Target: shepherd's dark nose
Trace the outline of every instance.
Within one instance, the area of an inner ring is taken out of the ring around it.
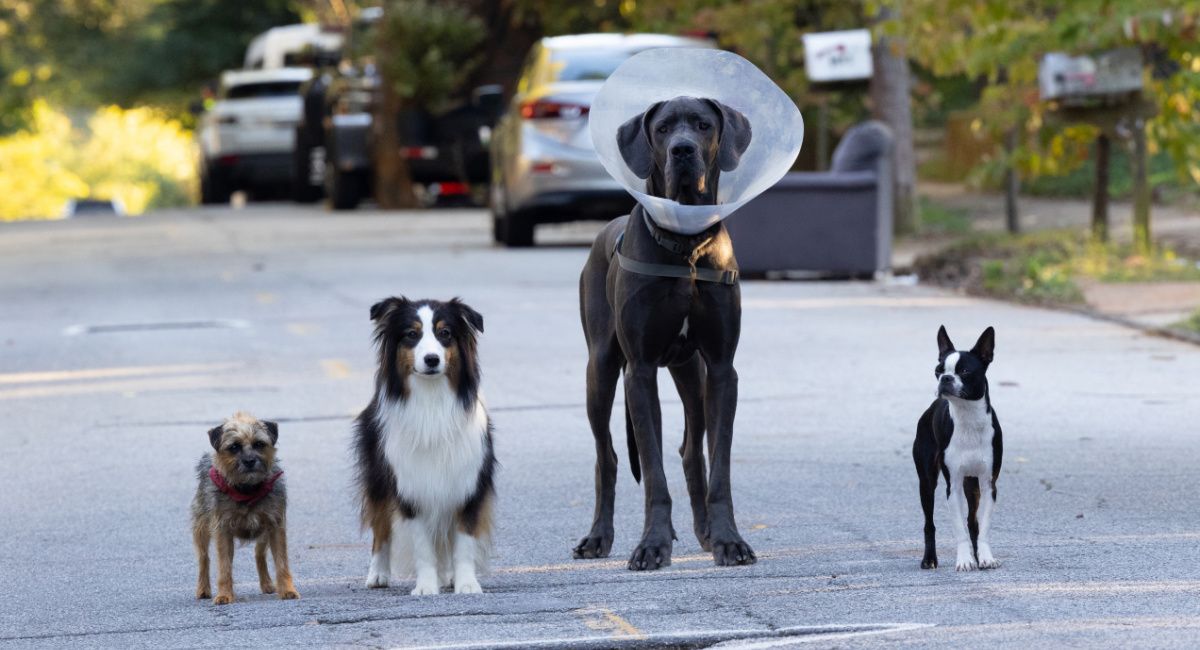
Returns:
[[[438,366],[440,359],[438,355],[432,353],[425,355],[424,360],[425,364],[430,368],[434,368]]]
[[[670,147],[670,152],[673,157],[680,158],[692,156],[696,154],[696,146],[691,143],[684,142],[675,144]]]

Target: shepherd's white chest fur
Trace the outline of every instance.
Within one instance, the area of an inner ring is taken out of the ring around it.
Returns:
[[[422,516],[437,519],[450,518],[476,490],[479,473],[485,460],[488,419],[482,399],[477,399],[472,408],[465,410],[444,374],[436,377],[410,377],[407,400],[394,402],[380,395],[377,421],[381,432],[384,455],[394,472],[399,495],[418,509]]]
[[[990,478],[992,474],[994,428],[991,414],[988,410],[985,399],[970,401],[947,397],[948,411],[954,427],[951,439],[944,453],[943,462],[952,475],[965,476],[985,476]]]

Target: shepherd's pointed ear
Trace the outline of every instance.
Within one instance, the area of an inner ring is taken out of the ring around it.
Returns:
[[[943,357],[955,351],[956,349],[953,343],[950,339],[943,324],[939,329],[937,337],[939,349],[939,357]]]
[[[276,445],[278,438],[278,425],[276,422],[263,420],[262,422],[271,440],[272,445]]]
[[[982,334],[971,351],[971,353],[981,359],[986,364],[991,364],[994,354],[994,328],[989,326]]]
[[[391,312],[409,301],[403,297],[389,297],[373,305],[370,309],[370,319],[373,321],[379,321]]]
[[[738,167],[742,155],[748,147],[752,138],[751,125],[745,116],[740,112],[715,100],[709,99],[704,99],[721,117],[721,133],[717,161],[719,168],[725,172],[732,171]]]
[[[208,435],[211,445],[215,450],[219,450],[221,438],[223,433],[223,424],[213,428],[208,431]]]
[[[663,102],[657,102],[642,113],[631,118],[619,127],[617,134],[618,147],[624,161],[631,171],[639,178],[644,179],[649,178],[653,170],[654,162],[648,129],[650,120]]]

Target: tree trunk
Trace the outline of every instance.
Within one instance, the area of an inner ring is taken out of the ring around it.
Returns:
[[[916,179],[914,142],[910,90],[910,68],[904,53],[903,42],[884,37],[873,48],[874,73],[870,81],[870,92],[874,117],[886,123],[891,129],[895,139],[894,146],[894,229],[896,233],[908,233],[915,230],[917,217],[915,183]]]
[[[1108,204],[1109,200],[1109,168],[1110,138],[1107,133],[1101,132],[1096,141],[1095,165],[1096,164],[1092,213],[1092,234],[1094,239],[1099,242],[1107,242],[1109,234]]]
[[[399,130],[399,119],[402,103],[392,80],[386,73],[387,66],[382,66],[379,94],[373,117],[374,153],[374,194],[379,207],[383,209],[399,209],[416,207],[417,203],[408,163],[401,155],[402,143]],[[380,37],[377,56],[384,61],[389,54],[388,44]]]
[[[1151,212],[1150,189],[1147,176],[1147,159],[1146,128],[1145,119],[1137,118],[1134,124],[1133,135],[1134,153],[1133,157],[1134,231],[1134,239],[1137,249],[1143,253],[1149,252],[1151,245],[1151,235],[1150,222]]]
[[[1019,224],[1018,199],[1020,180],[1013,159],[1013,155],[1018,145],[1018,130],[1015,126],[1007,132],[1005,139],[1005,148],[1008,160],[1006,167],[1004,183],[1005,189],[1005,207],[1007,231],[1012,234],[1017,234],[1020,230]]]

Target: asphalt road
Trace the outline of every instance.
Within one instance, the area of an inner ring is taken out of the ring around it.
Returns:
[[[974,300],[902,283],[746,282],[733,473],[739,525],[761,560],[751,568],[715,568],[692,536],[680,466],[669,462],[678,539],[673,567],[648,574],[623,568],[641,530],[641,494],[621,453],[616,544],[608,561],[573,561],[569,551],[591,522],[593,447],[583,408],[585,351],[577,314],[577,279],[589,226],[554,230],[555,245],[518,252],[492,248],[482,211],[332,215],[313,209],[277,205],[164,213],[144,218],[0,225],[0,647],[494,646],[589,647],[993,647],[1196,647],[1200,642],[1200,509],[1197,504],[1200,349],[1065,313]],[[481,354],[501,465],[494,570],[482,579],[485,595],[409,597],[407,581],[387,590],[364,589],[370,541],[360,532],[350,486],[349,423],[372,392],[369,305],[390,294],[463,298],[486,316]],[[938,506],[941,570],[921,572],[921,514],[909,451],[916,419],[931,397],[939,323],[964,347],[987,325],[997,326],[997,360],[989,374],[1007,445],[992,538],[1001,569],[960,575],[944,565],[954,557],[947,508]],[[205,431],[238,408],[281,422],[280,453],[289,475],[291,557],[301,600],[284,602],[259,594],[249,548],[236,556],[237,604],[220,608],[193,598],[195,564],[188,525],[193,463],[208,447]],[[683,424],[677,401],[664,387],[666,445],[677,447]]]

